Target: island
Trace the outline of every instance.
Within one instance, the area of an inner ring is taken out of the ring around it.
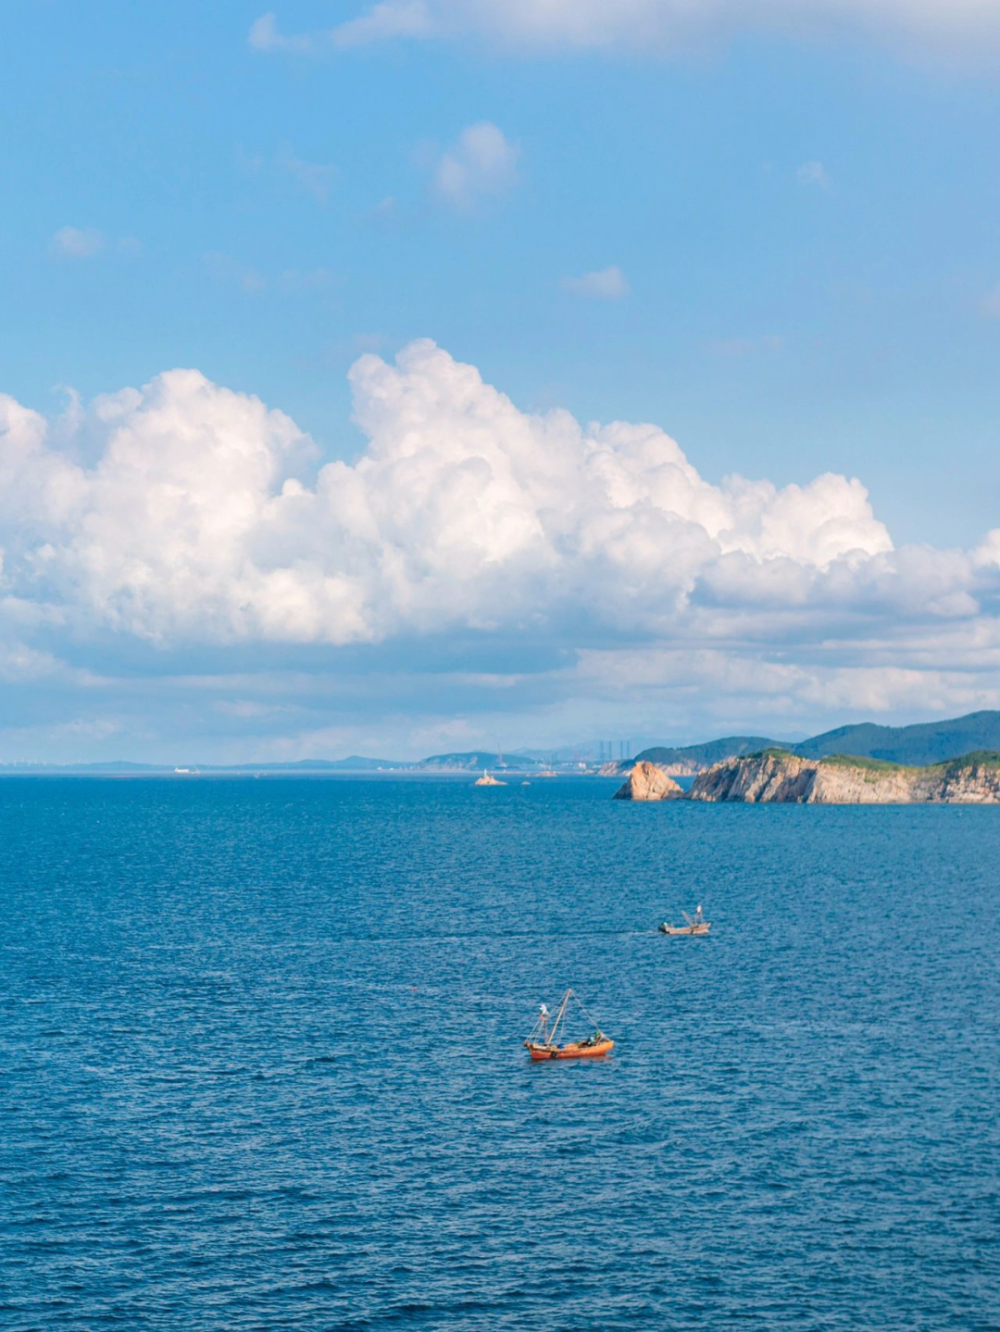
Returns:
[[[684,793],[681,787],[660,767],[648,761],[642,761],[635,764],[626,781],[614,795],[614,799],[637,801],[655,801],[682,797]]]

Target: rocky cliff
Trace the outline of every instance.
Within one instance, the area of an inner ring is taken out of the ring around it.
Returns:
[[[640,752],[631,762],[647,761],[654,764],[671,776],[693,776],[722,761],[755,753],[774,747],[781,747],[777,741],[761,737],[745,736],[729,736],[705,743],[682,747],[654,747]],[[630,764],[622,764],[619,769],[624,773],[629,770]]]
[[[697,776],[686,798],[706,802],[859,804],[863,803],[1000,803],[1000,754],[988,752],[975,753],[945,763],[919,768],[848,756],[814,759],[802,758],[787,751],[772,749],[753,755],[723,761]]]
[[[659,767],[649,762],[644,761],[636,764],[625,783],[615,794],[614,799],[641,801],[654,801],[675,798],[683,795],[681,787],[675,782]]]

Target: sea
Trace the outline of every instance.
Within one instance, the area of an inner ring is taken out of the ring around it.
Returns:
[[[608,780],[576,777],[476,789],[469,778],[192,778],[7,778],[0,780],[0,1326],[7,1332],[441,1329],[450,1332],[608,1332],[613,1329],[990,1330],[1000,1324],[1000,808],[824,807],[618,803]],[[616,1041],[607,1061],[531,1064],[523,1044],[542,1002],[553,1008],[571,986],[593,1020]],[[656,925],[701,903],[713,925],[709,939],[665,938]]]

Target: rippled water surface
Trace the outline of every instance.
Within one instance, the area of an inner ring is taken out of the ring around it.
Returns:
[[[1000,809],[625,806],[596,778],[477,790],[464,780],[5,780],[0,783],[0,1324],[5,1329],[476,1329],[996,1329],[1000,1324]],[[572,984],[618,1044],[607,1063],[530,1065],[521,1044],[540,1001],[553,1004]],[[714,926],[708,941],[658,937],[655,923],[702,900]]]

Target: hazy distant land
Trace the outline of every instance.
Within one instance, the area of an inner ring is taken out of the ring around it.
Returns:
[[[693,777],[724,761],[776,750],[805,759],[847,756],[921,768],[978,753],[1000,752],[1000,711],[983,710],[955,719],[895,727],[866,723],[844,726],[793,744],[752,735],[735,735],[686,746],[652,746],[629,758],[605,763],[602,759],[603,742],[589,742],[547,753],[536,749],[506,753],[476,750],[438,754],[414,761],[354,756],[333,760],[313,759],[228,765],[209,762],[174,764],[115,761],[60,765],[19,762],[0,764],[0,775],[61,773],[85,775],[137,775],[210,773],[241,775],[284,773],[301,775],[403,773],[417,774],[472,773],[487,769],[539,775],[543,773],[625,775],[642,760],[652,763],[672,777]]]

